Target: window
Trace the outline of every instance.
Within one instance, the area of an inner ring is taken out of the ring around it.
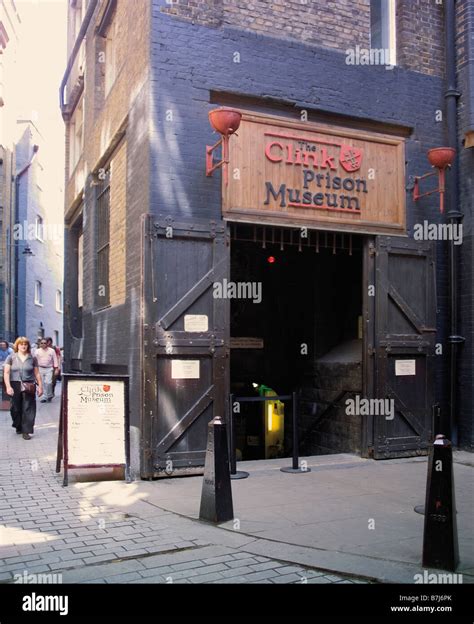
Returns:
[[[62,294],[62,292],[61,290],[57,290],[56,293],[56,311],[60,313],[64,312],[63,311]]]
[[[83,151],[84,131],[84,98],[82,97],[78,103],[71,119],[69,127],[69,173],[71,174],[75,168]]]
[[[42,285],[41,281],[36,281],[35,284],[35,304],[38,305],[43,305]]]
[[[77,296],[78,308],[83,308],[83,233],[78,238],[77,263],[78,263],[77,270],[78,279],[77,288]]]
[[[117,21],[115,18],[110,25],[104,37],[105,39],[105,95],[106,97],[115,81],[117,73]]]
[[[41,216],[37,215],[35,221],[35,238],[40,241],[43,242],[43,233],[44,235],[43,226],[43,220]]]
[[[58,330],[54,330],[53,332],[54,340],[54,344],[55,346],[59,346],[59,332]]]
[[[396,65],[396,13],[395,0],[371,0],[370,6],[371,26],[371,49],[382,50],[386,51],[384,55],[385,64]]]
[[[96,205],[97,257],[97,305],[101,308],[109,305],[110,301],[109,292],[109,259],[110,237],[109,233],[110,227],[110,169],[105,172],[105,178],[101,180],[97,187]]]

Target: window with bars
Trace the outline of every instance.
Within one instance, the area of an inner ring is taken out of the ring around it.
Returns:
[[[96,302],[97,307],[102,308],[108,306],[110,302],[109,285],[109,264],[110,242],[110,169],[108,169],[96,188],[96,220],[97,244],[96,248],[97,258],[97,279]]]

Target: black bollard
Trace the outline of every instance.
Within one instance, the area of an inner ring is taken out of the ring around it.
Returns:
[[[423,567],[435,568],[455,571],[459,561],[454,482],[452,448],[451,442],[443,435],[437,435],[429,456],[425,510],[423,549]]]
[[[234,519],[230,476],[226,426],[220,417],[216,416],[208,425],[208,435],[203,483],[202,489],[199,519],[216,523],[220,523]]]

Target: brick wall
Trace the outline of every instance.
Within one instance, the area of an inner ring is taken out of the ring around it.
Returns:
[[[150,21],[145,2],[129,2],[125,0],[118,0],[114,18],[120,24],[117,33],[117,63],[116,80],[107,95],[104,88],[105,74],[105,64],[99,54],[104,52],[103,38],[94,33],[107,4],[105,1],[100,2],[87,32],[86,43],[86,70],[84,90],[85,96],[84,149],[83,156],[76,170],[81,178],[82,163],[86,166],[85,177],[90,173],[110,146],[115,135],[133,104],[134,100],[146,83],[148,67],[149,39],[148,34]],[[69,178],[66,187],[66,195],[65,206],[70,206],[84,185],[82,178],[79,185],[75,182],[76,175],[70,176],[74,172],[69,172]]]
[[[397,2],[397,45],[398,63],[403,67],[431,75],[443,76],[445,67],[444,38],[444,10],[442,4],[438,4],[433,0],[406,0]]]
[[[239,28],[265,35],[299,41],[343,52],[357,45],[361,48],[370,48],[370,0],[253,0],[249,2],[242,0],[177,0],[170,5],[161,1],[161,10],[165,13],[203,25]],[[397,63],[402,67],[431,75],[444,75],[444,46],[443,7],[432,0],[396,0]]]
[[[110,241],[109,264],[109,282],[110,302],[111,306],[125,303],[126,297],[126,217],[127,155],[125,140],[118,149],[113,158],[111,164],[110,195]]]

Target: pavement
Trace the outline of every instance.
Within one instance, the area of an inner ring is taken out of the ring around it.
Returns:
[[[413,583],[424,570],[420,565],[424,517],[414,512],[413,506],[424,503],[427,465],[426,457],[375,462],[352,455],[334,455],[304,458],[312,471],[301,474],[282,473],[280,467],[292,463],[290,459],[241,462],[238,467],[251,475],[246,479],[232,481],[235,520],[218,526],[198,521],[202,476],[127,483],[123,481],[81,481],[79,471],[70,471],[70,486],[62,487],[62,475],[55,472],[59,397],[51,403],[39,404],[34,437],[27,442],[15,434],[8,411],[0,411],[0,584],[52,577],[66,583],[198,583],[337,584],[360,583]],[[454,466],[461,561],[457,571],[464,583],[474,583],[473,492],[473,454],[456,452]]]

